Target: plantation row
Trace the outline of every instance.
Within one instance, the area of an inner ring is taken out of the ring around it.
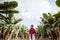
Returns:
[[[19,4],[15,1],[10,1],[12,2],[8,2],[0,3],[0,40],[2,39],[5,40],[29,40],[29,29],[24,25],[15,25],[18,23],[21,21],[23,20],[21,19],[16,19],[14,16],[13,18],[14,14],[19,13],[19,11],[15,9],[18,5]],[[60,12],[54,14],[52,15],[51,13],[45,14],[47,13],[43,13],[43,16],[39,18],[41,19],[40,25],[37,26],[36,31],[36,35],[35,33],[36,40],[60,40]],[[59,8],[60,6],[60,1],[58,0],[56,0],[56,4]]]

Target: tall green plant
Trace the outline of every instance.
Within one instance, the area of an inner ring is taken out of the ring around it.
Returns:
[[[4,20],[8,23],[11,24],[12,22],[12,18],[15,13],[18,13],[18,11],[14,9],[18,6],[18,3],[15,1],[10,1],[12,2],[8,2],[0,3],[0,18]],[[3,14],[7,15],[5,16],[1,14]]]

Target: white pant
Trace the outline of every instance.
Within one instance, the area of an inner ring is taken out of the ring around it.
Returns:
[[[35,37],[33,33],[32,38],[32,39],[31,38],[30,34],[29,36],[29,40],[31,40],[35,40]]]

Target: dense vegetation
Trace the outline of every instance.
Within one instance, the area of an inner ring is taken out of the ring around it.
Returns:
[[[25,40],[25,39],[28,40],[29,38],[29,29],[24,25],[15,25],[21,21],[23,20],[21,19],[17,19],[14,17],[14,13],[15,14],[19,13],[19,11],[15,9],[18,5],[19,4],[15,1],[9,1],[11,2],[6,2],[0,3],[0,39],[3,38],[1,39],[7,40],[18,39],[19,38]],[[50,40],[50,39],[57,40],[60,38],[59,34],[60,36],[60,10],[59,12],[52,15],[52,13],[48,13],[47,15],[47,13],[43,13],[43,16],[39,18],[41,19],[40,25],[37,26],[36,30],[36,34],[35,37],[36,35],[36,40],[40,40],[41,39],[42,40],[43,38],[47,40],[49,39]],[[60,0],[56,0],[56,2],[55,2],[58,7],[60,7]]]

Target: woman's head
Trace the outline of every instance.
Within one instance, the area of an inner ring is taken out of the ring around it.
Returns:
[[[33,25],[31,25],[31,28],[33,28]]]

